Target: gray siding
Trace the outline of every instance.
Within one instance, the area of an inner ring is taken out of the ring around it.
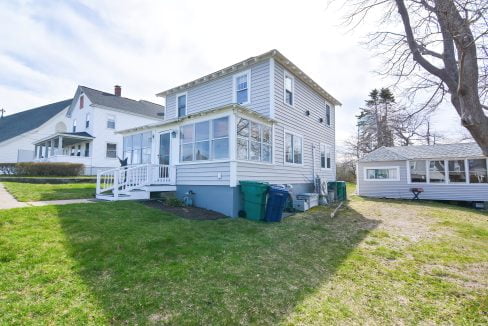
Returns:
[[[177,185],[225,185],[229,186],[230,180],[230,166],[229,162],[217,162],[213,163],[189,164],[178,165],[176,171]],[[217,178],[219,173],[221,173],[222,177],[221,179]]]
[[[233,76],[237,71],[233,74],[227,75],[209,82],[192,87],[187,90],[187,113],[190,114],[222,106],[233,102]],[[251,103],[246,106],[264,115],[269,116],[269,60],[268,60],[240,69],[243,71],[251,69]],[[173,94],[166,97],[166,119],[171,119],[176,117],[176,96],[179,94]]]
[[[358,194],[362,196],[371,197],[411,199],[413,196],[410,191],[411,187],[419,187],[424,189],[424,193],[419,196],[421,199],[434,200],[448,200],[471,201],[488,201],[488,184],[478,184],[474,185],[464,184],[423,184],[419,183],[411,184],[408,183],[407,168],[406,161],[392,161],[388,162],[376,162],[360,163],[358,167]],[[364,167],[389,167],[398,166],[400,173],[400,181],[369,181],[364,179]]]
[[[313,182],[313,146],[315,146],[315,174],[325,178],[330,181],[335,180],[335,108],[329,104],[331,108],[331,126],[327,126],[325,122],[325,99],[318,94],[295,76],[295,104],[293,108],[284,103],[284,69],[277,61],[275,65],[274,92],[274,117],[277,121],[274,130],[274,165],[269,165],[238,162],[237,174],[237,180],[254,180],[258,179],[274,183],[308,183]],[[303,135],[303,165],[288,165],[284,163],[284,129]],[[331,169],[320,169],[320,143],[331,145]],[[305,115],[306,110],[310,111],[310,116]],[[324,122],[320,123],[318,118],[323,118]]]

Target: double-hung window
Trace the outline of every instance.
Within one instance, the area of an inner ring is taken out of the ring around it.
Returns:
[[[74,118],[72,128],[72,132],[75,133],[77,128],[77,120],[75,119]]]
[[[238,104],[248,104],[250,101],[250,71],[246,71],[246,72],[239,74],[235,75],[234,78],[234,102]]]
[[[88,112],[86,115],[85,126],[85,128],[89,128],[90,122],[90,115]]]
[[[115,129],[115,116],[109,115],[107,119],[107,128],[110,129]]]
[[[247,160],[265,162],[270,163],[272,160],[272,130],[270,126],[262,124],[243,118],[239,118],[237,124],[237,159],[242,160]]]
[[[185,93],[186,94],[181,94],[177,96],[177,109],[178,117],[181,117],[186,116],[187,112],[187,94]]]
[[[219,118],[190,124],[180,127],[180,160],[184,162],[225,159],[229,159],[229,121],[228,117]]]
[[[329,105],[327,103],[326,105],[326,110],[325,115],[326,113],[325,121],[326,119],[326,123],[329,127],[331,124],[331,109]]]
[[[109,158],[117,158],[117,145],[114,143],[107,143],[106,146],[106,157]]]
[[[285,103],[291,106],[295,105],[294,104],[294,79],[292,75],[286,72],[285,71],[284,78],[284,99]]]
[[[320,147],[320,164],[321,168],[326,169],[330,169],[331,167],[331,154],[330,147],[329,145],[321,144]]]
[[[303,160],[303,140],[300,136],[293,134],[285,132],[285,162],[293,164],[302,164]]]

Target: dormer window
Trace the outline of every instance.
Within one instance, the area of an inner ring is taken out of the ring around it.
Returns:
[[[177,109],[178,117],[182,117],[186,116],[187,112],[187,94],[185,93],[186,94],[181,94],[177,96]]]
[[[295,105],[294,104],[294,80],[293,76],[286,72],[285,71],[284,78],[284,99],[285,103],[291,106]]]
[[[79,105],[80,109],[83,109],[84,107],[84,95],[81,95],[79,101]]]
[[[248,104],[250,101],[250,71],[247,71],[240,74],[235,75],[234,78],[234,102],[238,104]]]

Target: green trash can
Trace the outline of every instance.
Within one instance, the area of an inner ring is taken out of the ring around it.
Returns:
[[[337,199],[340,201],[346,201],[347,199],[347,193],[346,186],[346,182],[342,181],[337,181],[336,183],[336,187]]]
[[[266,198],[269,186],[268,183],[263,182],[251,181],[240,181],[240,185],[243,196],[244,206],[245,215],[247,219],[254,220],[263,220],[265,215],[266,202]]]

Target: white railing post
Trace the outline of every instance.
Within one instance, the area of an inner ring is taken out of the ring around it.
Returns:
[[[176,167],[174,166],[169,166],[168,169],[169,169],[168,173],[169,171],[170,184],[172,185],[176,185]]]
[[[99,171],[97,174],[96,194],[98,194],[96,195],[100,194],[100,190],[101,176]]]
[[[153,178],[154,172],[154,166],[151,164],[150,166],[148,163],[147,168],[147,178],[146,182],[148,185],[153,183],[154,177]]]
[[[119,191],[119,170],[116,170],[114,174],[114,190],[113,188],[114,199],[118,199]]]

